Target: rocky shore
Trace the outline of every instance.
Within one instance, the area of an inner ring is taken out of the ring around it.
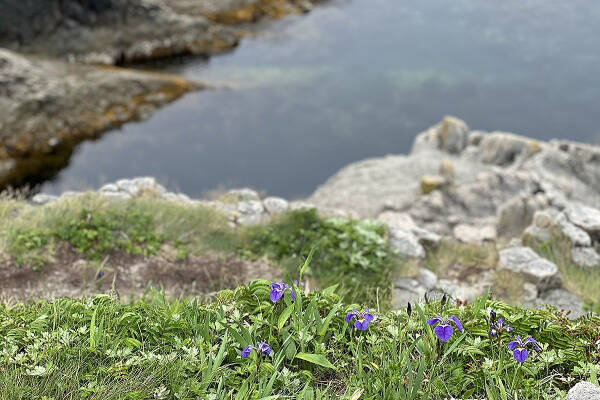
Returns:
[[[18,186],[26,182],[35,183],[34,179],[47,179],[67,164],[75,145],[83,140],[95,138],[104,132],[127,122],[146,118],[157,108],[190,90],[202,88],[202,84],[190,82],[184,78],[129,69],[117,69],[112,65],[122,65],[183,55],[207,56],[234,48],[245,33],[237,27],[240,23],[253,22],[265,17],[280,17],[287,14],[310,11],[313,2],[306,0],[199,0],[83,0],[26,2],[10,0],[0,4],[0,189],[9,185]]]
[[[316,208],[323,217],[366,218],[377,220],[388,227],[388,246],[412,267],[400,272],[394,279],[394,305],[401,309],[408,302],[424,301],[426,295],[445,293],[460,301],[471,301],[491,289],[495,295],[527,306],[538,307],[548,304],[568,312],[571,318],[585,313],[584,302],[599,304],[600,298],[593,288],[600,278],[600,148],[590,145],[560,141],[546,143],[507,133],[471,132],[463,121],[448,117],[440,123],[417,136],[411,154],[363,161],[347,166],[323,185],[306,201],[290,201],[275,197],[262,198],[256,191],[249,189],[232,190],[216,200],[191,199],[185,195],[169,192],[152,178],[122,180],[104,186],[96,193],[114,199],[125,200],[147,193],[164,200],[213,208],[226,215],[230,225],[235,227],[266,222],[274,216],[290,210]],[[39,194],[30,201],[43,206],[61,198]],[[80,195],[71,191],[60,196],[67,197]]]

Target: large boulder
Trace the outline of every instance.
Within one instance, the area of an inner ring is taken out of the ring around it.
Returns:
[[[520,235],[531,221],[535,212],[550,206],[562,210],[570,203],[577,202],[591,208],[600,203],[600,149],[591,145],[559,142],[541,142],[513,134],[501,133],[469,132],[465,123],[453,118],[446,119],[416,136],[411,153],[405,156],[389,156],[361,161],[346,166],[317,189],[308,200],[318,206],[329,206],[354,210],[362,217],[373,217],[385,210],[408,213],[420,227],[449,235],[457,224],[479,225],[483,222],[494,224],[499,223],[497,233],[507,239]],[[442,185],[441,179],[429,182],[421,188],[422,178],[438,176],[453,184]],[[579,221],[589,229],[596,229],[595,217],[589,221]],[[440,169],[441,163],[452,166],[452,173],[447,173],[447,168]]]

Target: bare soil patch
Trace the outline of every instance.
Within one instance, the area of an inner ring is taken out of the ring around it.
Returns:
[[[168,297],[189,296],[207,297],[219,290],[235,287],[255,279],[265,279],[276,280],[281,278],[283,271],[265,260],[250,261],[241,259],[233,255],[212,254],[199,256],[190,256],[183,260],[176,260],[174,250],[164,245],[159,255],[147,257],[118,252],[110,254],[101,262],[88,261],[66,244],[56,251],[55,261],[44,266],[40,272],[29,268],[19,268],[11,261],[0,261],[0,300],[12,302],[33,300],[41,298],[50,299],[61,297],[79,297],[99,293],[112,293],[124,298],[141,296],[151,287],[163,290]]]

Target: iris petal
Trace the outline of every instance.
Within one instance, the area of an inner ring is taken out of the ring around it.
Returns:
[[[252,350],[254,347],[250,345],[248,345],[242,350],[241,355],[242,358],[247,358],[250,354]]]
[[[451,337],[453,332],[453,330],[452,326],[448,325],[440,325],[442,324],[438,325],[434,328],[434,332],[439,339],[443,342],[447,342]]]
[[[427,324],[431,325],[430,326],[434,325],[439,322],[441,321],[441,317],[437,316],[431,319],[427,320]]]
[[[345,318],[346,322],[349,323],[354,317],[354,313],[351,312],[347,314]]]
[[[508,345],[509,350],[513,350],[518,346],[518,342],[516,341],[511,341]]]
[[[463,332],[463,328],[462,325],[456,316],[450,316],[449,319],[450,320],[454,322],[457,328],[460,332]]]
[[[371,322],[375,319],[374,318],[373,314],[369,313],[368,313],[364,315],[364,319],[368,322],[370,323]]]
[[[364,320],[361,322],[360,320],[356,320],[354,323],[355,328],[358,330],[363,331],[367,329],[369,325],[369,322],[365,320]]]
[[[277,289],[273,289],[270,293],[270,298],[272,302],[276,302],[280,300],[283,295],[283,292]]]
[[[513,353],[514,359],[518,362],[524,362],[528,357],[528,353],[527,349],[523,348],[518,348],[513,351]]]

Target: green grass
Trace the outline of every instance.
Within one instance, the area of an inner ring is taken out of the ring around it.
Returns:
[[[315,250],[312,263],[305,275],[317,282],[321,288],[337,283],[341,284],[340,291],[344,298],[351,298],[360,301],[376,298],[387,305],[391,290],[390,277],[393,271],[399,267],[401,261],[387,249],[387,231],[382,224],[370,220],[321,219],[315,210],[289,212],[266,226],[250,227],[243,233],[239,251],[242,256],[250,258],[266,256],[281,263],[286,269],[289,276],[295,279],[298,265],[302,264],[314,246]]]
[[[67,299],[16,306],[0,305],[0,399],[351,399],[439,399],[447,397],[501,399],[561,399],[570,385],[580,380],[597,381],[599,352],[594,343],[600,335],[600,317],[589,317],[573,322],[549,311],[525,310],[482,298],[471,305],[455,308],[438,302],[414,308],[411,316],[405,312],[374,313],[376,319],[365,332],[357,331],[344,321],[347,310],[374,304],[355,305],[342,303],[334,288],[307,294],[296,288],[298,299],[293,303],[287,293],[279,303],[270,302],[268,281],[255,281],[249,285],[221,293],[214,302],[202,304],[192,299],[169,302],[156,291],[133,304],[122,304],[105,294],[86,299]],[[534,336],[543,348],[540,352],[533,351],[525,364],[516,363],[506,345],[513,335],[489,338],[487,317],[489,307],[505,318],[522,337]],[[465,333],[455,332],[447,344],[439,344],[425,320],[437,314],[458,316],[465,328]],[[270,357],[254,353],[245,360],[240,357],[241,348],[259,341],[266,341],[273,348]]]
[[[428,249],[426,257],[426,267],[430,269],[440,276],[445,277],[447,272],[458,265],[468,268],[475,268],[483,270],[494,268],[497,262],[498,257],[497,252],[493,246],[485,245],[476,245],[460,243],[455,241],[447,240],[442,240],[439,246],[435,248]]]

